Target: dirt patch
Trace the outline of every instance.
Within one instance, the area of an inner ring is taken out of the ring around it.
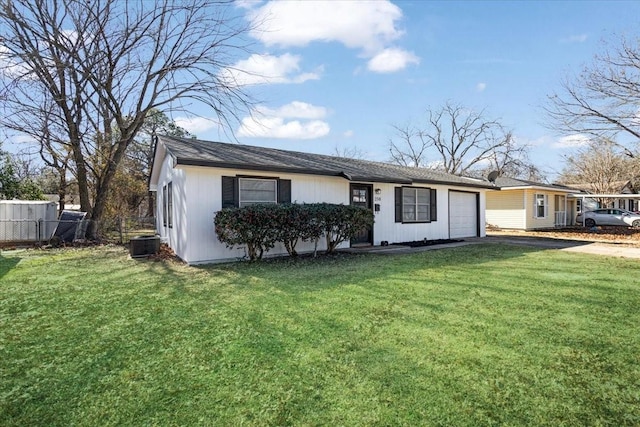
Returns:
[[[601,226],[591,228],[581,227],[572,227],[531,231],[487,229],[487,235],[492,236],[528,236],[582,241],[612,243],[622,243],[636,246],[640,246],[640,229],[624,227]]]

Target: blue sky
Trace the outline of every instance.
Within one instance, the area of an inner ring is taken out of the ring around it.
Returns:
[[[235,65],[263,76],[245,75],[250,93],[261,101],[256,121],[247,117],[236,131],[237,139],[244,144],[328,154],[338,149],[358,149],[371,160],[388,161],[388,140],[393,135],[392,124],[412,123],[419,126],[427,108],[437,108],[449,101],[477,110],[485,109],[486,117],[498,119],[514,132],[519,141],[531,145],[531,160],[552,178],[562,167],[562,157],[571,151],[568,139],[545,128],[546,118],[541,108],[547,96],[557,89],[562,78],[576,73],[603,48],[603,40],[616,41],[624,34],[631,35],[640,22],[640,2],[590,1],[492,1],[403,1],[381,1],[238,2],[239,11],[249,20],[264,22],[263,31],[253,33],[255,54]],[[177,121],[202,139],[220,140],[221,136],[209,122],[194,118],[176,117]]]
[[[487,119],[496,119],[513,131],[518,141],[531,146],[531,159],[552,181],[563,166],[563,157],[576,148],[575,142],[584,140],[556,134],[545,126],[547,119],[542,109],[547,96],[558,90],[561,79],[578,73],[603,47],[603,40],[615,44],[624,35],[637,37],[640,18],[640,1],[353,1],[327,0],[290,1],[236,0],[234,10],[259,29],[250,34],[252,53],[238,59],[228,77],[246,85],[246,90],[258,101],[253,115],[245,114],[233,131],[238,141],[245,144],[325,154],[354,149],[370,160],[389,161],[388,147],[394,125],[423,125],[427,108],[438,109],[449,101],[477,111],[484,110]],[[202,139],[232,142],[233,138],[221,132],[212,111],[199,109],[196,116],[172,115],[176,122]],[[3,148],[17,150],[19,145],[8,143]]]

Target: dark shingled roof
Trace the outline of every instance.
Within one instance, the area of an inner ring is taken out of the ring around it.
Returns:
[[[547,188],[551,190],[554,190],[570,192],[577,192],[577,190],[564,186],[556,184],[549,184],[517,179],[505,177],[498,177],[495,182],[497,187],[504,189],[515,187],[534,187]]]
[[[159,136],[159,142],[163,144],[178,165],[186,165],[229,168],[233,169],[335,176],[340,176],[352,181],[383,182],[403,184],[420,183],[446,184],[482,188],[496,188],[488,182],[478,179],[461,177],[424,168],[404,167],[385,163],[290,151],[245,145],[207,141],[185,138]]]

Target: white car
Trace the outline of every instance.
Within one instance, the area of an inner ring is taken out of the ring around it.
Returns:
[[[630,226],[636,228],[640,228],[640,215],[623,209],[612,208],[614,209],[599,209],[578,214],[576,218],[576,223],[584,223],[584,227],[592,227],[597,225]]]

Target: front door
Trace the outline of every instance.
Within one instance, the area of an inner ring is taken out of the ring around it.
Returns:
[[[372,185],[362,184],[350,184],[350,195],[351,205],[361,207],[372,210]],[[351,245],[369,245],[373,244],[373,232],[372,227],[367,227],[361,231],[351,239]]]

